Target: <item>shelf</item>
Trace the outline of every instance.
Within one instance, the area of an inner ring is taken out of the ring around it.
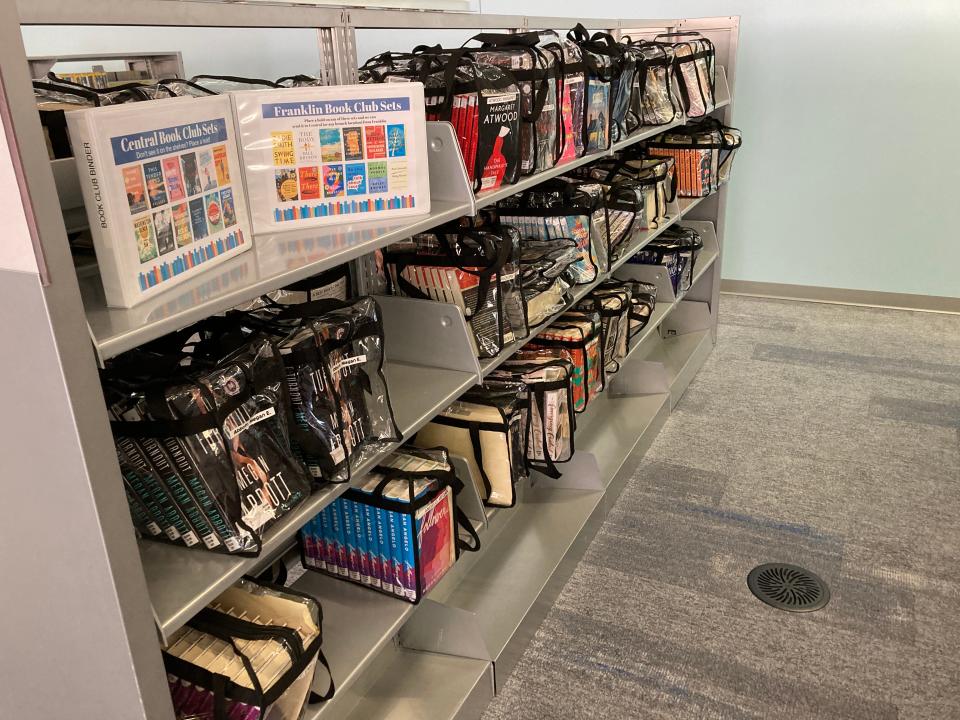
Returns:
[[[605,489],[609,487],[621,469],[639,445],[645,449],[655,437],[668,414],[666,393],[623,395],[606,392],[593,401],[587,412],[579,418],[577,430],[577,453],[590,453],[596,460],[599,471],[599,486]],[[625,360],[621,372],[631,372]]]
[[[325,506],[345,491],[345,486],[330,486],[314,493],[306,502],[284,518],[267,533],[260,558],[248,559],[193,551],[181,547],[146,541],[141,542],[141,555],[157,622],[162,635],[166,637],[239,577],[255,571],[292,546],[297,530]],[[473,385],[476,377],[469,373],[391,362],[384,365],[399,425],[406,439]],[[659,228],[637,234],[621,257],[613,263],[613,271],[680,217],[680,210],[676,208]],[[486,376],[551,323],[551,319],[532,330],[529,337],[511,344],[496,357],[481,361],[482,374]],[[604,280],[613,274],[603,272],[593,283],[575,287],[572,306]],[[391,444],[369,462],[357,469],[355,475],[358,479],[396,446]],[[672,306],[660,306],[644,332],[651,333]],[[430,387],[437,391],[425,396],[419,388]]]
[[[713,265],[719,257],[719,248],[715,245],[708,247],[705,242],[705,246],[698,257],[695,266],[695,271],[691,283],[691,287],[695,285],[707,272]]]
[[[320,602],[324,615],[323,651],[329,662],[337,690],[334,698],[312,708],[307,715],[312,719],[328,718],[342,715],[343,699],[350,696],[352,686],[390,642],[413,611],[415,606],[410,603],[364,587],[309,570],[292,587],[296,590],[313,596]],[[327,687],[328,679],[324,670],[318,670],[314,689],[321,692]]]
[[[486,661],[448,655],[420,652],[397,648],[377,679],[359,701],[347,720],[455,720],[478,717],[493,698],[493,666]],[[307,720],[314,719],[309,710],[306,715]]]
[[[524,502],[509,510],[509,522],[496,541],[481,548],[481,556],[467,575],[446,594],[436,592],[431,596],[435,601],[469,612],[475,616],[489,659],[496,661],[580,532],[600,503],[604,493],[599,490],[580,490],[550,487],[531,487]]]
[[[345,492],[347,484],[327,486],[313,493],[310,498],[280,520],[266,533],[260,558],[245,558],[219,554],[145,540],[140,542],[140,553],[156,620],[162,637],[167,638],[203,607],[244,574],[253,573],[293,546],[297,531],[321,509]],[[384,367],[398,426],[406,439],[475,383],[477,377],[472,373],[389,362]],[[354,471],[355,483],[398,445],[390,444]],[[422,391],[427,387],[433,389],[429,394]]]
[[[665,369],[671,396],[671,410],[676,405],[714,346],[710,329],[705,329],[664,338],[658,343],[652,344],[641,353],[640,357],[649,362],[661,363]]]
[[[573,485],[586,478],[573,477],[572,462],[566,465],[565,477],[555,481],[538,475],[517,507],[501,512],[508,516],[504,529],[492,541],[482,537],[484,544],[471,568],[454,582],[437,587],[429,598],[434,602],[419,608],[400,633],[401,646],[430,651],[451,651],[457,642],[463,654],[491,660],[496,664],[498,682],[504,682],[510,670],[626,482],[632,469],[624,467],[628,460],[648,448],[670,413],[667,394],[623,397],[600,396],[582,417],[578,432],[578,454],[591,454],[596,458],[599,471],[595,488],[579,489]]]
[[[535,186],[551,178],[562,175],[571,170],[610,156],[616,151],[657,135],[668,129],[681,125],[686,121],[684,117],[668,125],[643,128],[629,137],[613,144],[609,149],[590,153],[582,157],[568,160],[560,163],[548,170],[526,177],[521,178],[517,183],[490,190],[477,193],[476,202],[478,208],[487,206],[527,189]]]
[[[416,233],[464,215],[465,204],[434,200],[429,214],[400,222],[385,223],[381,221],[348,222],[335,226],[255,235],[251,249],[174,288],[129,309],[110,308],[106,305],[99,277],[92,277],[81,284],[81,292],[94,343],[103,360],[271,291],[344,263]]]
[[[607,18],[578,18],[487,14],[478,12],[401,9],[348,8],[265,2],[238,3],[234,0],[181,0],[171,8],[168,0],[85,0],[81,7],[73,0],[17,0],[20,22],[25,25],[86,25],[286,28],[349,27],[358,28],[464,29],[473,30],[515,28],[546,29],[567,28],[574,22],[582,22],[586,28],[611,30],[646,27],[660,30],[677,25],[678,19],[634,20]]]
[[[640,352],[645,345],[647,340],[653,335],[677,304],[676,302],[666,301],[668,302],[658,302],[647,324],[635,339],[627,354],[627,356],[623,362],[624,366],[631,357]]]
[[[429,214],[400,221],[356,221],[334,226],[254,234],[252,248],[169,290],[161,293],[131,309],[107,307],[101,283],[96,275],[81,278],[81,292],[91,336],[101,362],[157,338],[276,289],[314,275],[405,238],[463,216],[564,173],[603,158],[617,151],[684,123],[683,117],[668,125],[644,128],[606,150],[562,163],[549,170],[522,179],[517,183],[461,200],[466,182],[451,126],[447,123],[427,123],[431,144],[430,164],[432,204]],[[74,230],[83,225],[77,209],[81,202],[72,159],[53,161],[52,165],[62,206],[67,209],[66,221]],[[679,200],[680,214],[688,212],[699,200]],[[718,94],[727,87],[722,66],[718,72]]]

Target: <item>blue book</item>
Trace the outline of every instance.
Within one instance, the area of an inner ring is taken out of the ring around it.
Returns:
[[[378,509],[368,504],[363,504],[364,520],[367,546],[367,550],[370,566],[370,575],[371,583],[374,587],[381,588],[381,550],[377,535],[377,521],[376,514]]]
[[[335,575],[338,574],[338,562],[334,530],[332,516],[333,511],[332,506],[328,504],[321,512],[322,518],[324,550],[324,556],[327,572]]]
[[[357,551],[360,580],[362,583],[367,585],[371,584],[371,576],[369,558],[366,537],[366,530],[364,526],[364,509],[361,503],[354,501],[350,501],[350,505],[352,509],[354,528],[354,540]]]
[[[359,557],[354,530],[353,509],[353,502],[341,497],[338,501],[342,509],[342,524],[344,532],[347,555],[348,576],[351,580],[360,581],[359,563]]]
[[[336,552],[337,568],[337,572],[340,576],[349,577],[347,558],[347,549],[343,527],[343,522],[342,499],[337,498],[331,505],[331,517],[333,530],[334,546]]]
[[[311,530],[313,538],[314,561],[317,568],[321,570],[326,570],[325,549],[325,544],[323,522],[324,519],[322,513],[318,513],[313,519],[311,523]]]
[[[395,511],[385,511],[387,519],[387,525],[390,550],[390,576],[393,587],[393,593],[398,596],[405,597],[402,578],[403,566],[403,560],[400,536],[400,514]]]
[[[378,548],[379,554],[378,560],[379,570],[379,588],[389,594],[394,594],[393,571],[393,559],[389,537],[390,519],[388,510],[370,505],[372,506],[367,506],[373,520],[372,528],[375,534],[376,543],[369,546]],[[383,477],[373,473],[359,489],[364,494],[372,497],[374,490]]]
[[[415,558],[415,539],[413,527],[413,517],[409,514],[398,514],[400,518],[402,562],[403,566],[401,577],[404,592],[407,598],[413,601],[417,600],[417,578]]]

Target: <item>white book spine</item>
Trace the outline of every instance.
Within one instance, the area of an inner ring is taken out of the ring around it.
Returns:
[[[121,256],[122,250],[114,245],[111,230],[116,227],[108,198],[110,194],[108,186],[110,180],[100,159],[92,125],[91,111],[80,110],[65,113],[92,237],[102,280],[107,304],[113,306],[131,307],[137,299],[129,295],[121,279],[128,274]]]

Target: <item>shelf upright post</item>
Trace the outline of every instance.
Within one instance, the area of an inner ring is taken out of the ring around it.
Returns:
[[[358,63],[355,28],[350,24],[350,10],[342,10],[340,18],[340,22],[336,25],[318,28],[318,38],[321,61],[321,72],[325,85],[337,85],[354,84],[358,82]]]
[[[0,262],[0,321],[7,338],[0,360],[0,390],[5,410],[0,426],[4,497],[0,509],[0,543],[7,586],[0,625],[0,677],[4,677],[6,715],[22,718],[85,717],[162,720],[173,715],[144,577],[104,405],[80,295],[35,101],[15,4],[0,4],[0,125],[0,188],[6,234]],[[23,251],[14,267],[7,252],[18,240]]]

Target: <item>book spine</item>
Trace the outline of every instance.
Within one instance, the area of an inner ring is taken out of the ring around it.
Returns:
[[[467,152],[465,158],[467,166],[469,180],[473,182],[479,179],[476,170],[477,148],[479,136],[479,118],[478,97],[477,93],[471,93],[467,99],[467,112],[465,132],[467,139]]]
[[[401,548],[403,567],[401,577],[405,597],[409,600],[417,601],[417,584],[415,554],[416,537],[414,532],[413,515],[405,513],[396,513],[399,517],[401,533]]]
[[[322,530],[321,539],[323,543],[323,557],[327,572],[334,575],[338,575],[338,565],[332,517],[332,505],[327,505],[321,512],[322,517],[321,522]]]
[[[386,511],[388,523],[388,529],[390,549],[390,562],[391,572],[390,574],[393,585],[393,594],[404,598],[405,594],[403,584],[403,570],[402,547],[400,538],[401,530],[399,513],[395,511]]]
[[[318,513],[314,519],[313,533],[314,541],[316,564],[317,568],[327,572],[327,566],[325,552],[326,548],[325,543],[325,535],[326,531],[325,524],[325,517],[322,513]]]
[[[301,528],[301,541],[303,552],[303,563],[305,567],[315,569],[318,567],[316,557],[316,550],[314,526],[317,518],[312,518],[306,525]]]
[[[381,577],[382,577],[380,560],[381,552],[380,544],[377,538],[376,526],[377,522],[375,516],[376,508],[368,504],[364,503],[362,506],[364,517],[364,527],[366,535],[367,551],[369,557],[370,569],[370,577],[371,585],[377,588],[381,588]]]
[[[368,585],[372,584],[369,554],[366,538],[365,517],[363,507],[359,502],[350,501],[352,512],[354,527],[354,538],[357,549],[360,580],[363,584]]]
[[[331,517],[333,530],[334,548],[336,557],[337,573],[342,577],[349,577],[347,557],[347,551],[343,526],[343,516],[342,499],[337,498],[331,505]]]
[[[135,280],[126,276],[126,264],[122,256],[123,246],[115,246],[111,234],[113,225],[109,197],[108,179],[101,161],[92,125],[91,110],[82,110],[65,113],[73,148],[92,239],[94,244],[107,304],[112,306],[131,307],[136,299],[136,294],[129,291],[127,283]]]
[[[229,526],[225,519],[222,509],[214,499],[208,488],[200,479],[196,469],[188,459],[187,453],[179,440],[171,437],[163,440],[165,448],[181,477],[216,534],[214,546],[207,543],[209,547],[215,547],[222,541],[229,551],[234,552],[239,549],[241,544],[235,533]]]
[[[380,551],[380,555],[381,589],[388,593],[393,593],[394,589],[392,578],[392,558],[390,549],[389,534],[389,524],[385,509],[373,507],[377,541]]]
[[[348,572],[348,577],[352,580],[360,582],[358,554],[354,530],[353,509],[353,502],[340,497],[339,502],[342,511],[341,519],[344,535],[346,551],[346,557]]]

